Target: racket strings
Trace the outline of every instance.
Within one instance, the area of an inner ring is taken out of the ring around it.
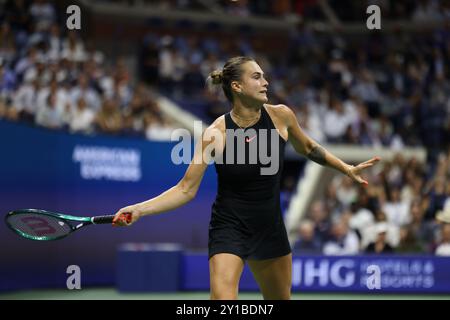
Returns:
[[[44,215],[28,214],[17,214],[19,215],[14,215],[8,218],[8,223],[15,229],[20,232],[28,235],[32,237],[37,237],[56,238],[64,236],[71,232],[71,227],[68,223],[61,220],[55,217],[48,216]]]

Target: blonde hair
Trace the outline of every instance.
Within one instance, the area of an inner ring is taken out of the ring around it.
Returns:
[[[209,91],[212,92],[217,90],[217,85],[223,84],[222,83],[222,78],[223,74],[221,70],[213,70],[209,75],[206,80],[206,84]]]
[[[243,71],[241,66],[245,63],[250,61],[254,61],[254,59],[249,57],[241,56],[231,58],[227,61],[222,70],[215,70],[211,72],[206,80],[207,87],[210,91],[214,91],[217,85],[221,85],[225,95],[230,102],[233,103],[233,97],[231,87],[231,82],[240,80],[242,75]]]

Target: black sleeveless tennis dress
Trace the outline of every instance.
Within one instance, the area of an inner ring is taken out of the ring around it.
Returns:
[[[259,260],[274,258],[289,254],[291,250],[282,216],[280,205],[280,179],[283,166],[285,141],[278,133],[266,109],[262,106],[260,118],[256,124],[244,130],[238,127],[229,114],[224,115],[227,132],[226,143],[221,162],[216,161],[215,166],[218,178],[218,190],[216,199],[212,206],[212,214],[209,227],[209,258],[218,253],[232,253],[244,259]],[[266,157],[255,157],[255,147],[260,150],[261,143],[266,143],[266,147],[260,153],[267,155],[274,162],[274,157],[278,157],[278,170],[271,169]],[[239,162],[238,145],[240,141],[245,150],[245,163]],[[227,157],[227,148],[234,151],[234,157]],[[246,135],[245,137],[236,135],[235,130],[241,133]],[[262,174],[262,168],[266,168],[266,173]],[[233,138],[234,143],[230,143]]]

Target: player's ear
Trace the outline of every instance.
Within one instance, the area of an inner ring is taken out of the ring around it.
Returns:
[[[238,94],[242,93],[242,88],[241,84],[237,81],[232,81],[231,84],[230,84],[233,91]]]

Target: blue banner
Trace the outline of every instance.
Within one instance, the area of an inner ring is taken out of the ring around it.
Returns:
[[[292,281],[292,292],[339,292],[372,293],[450,293],[450,258],[430,256],[396,256],[392,255],[354,256],[306,256],[293,256]],[[184,258],[182,267],[185,276],[182,290],[209,290],[209,277],[207,256],[200,254],[187,254]],[[240,286],[241,290],[257,290],[258,287],[247,265],[242,275]]]

